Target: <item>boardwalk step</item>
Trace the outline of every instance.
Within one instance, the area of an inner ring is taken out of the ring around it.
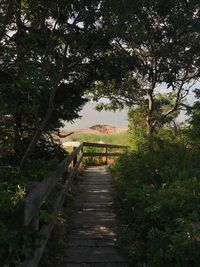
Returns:
[[[125,263],[80,263],[82,264],[78,263],[71,263],[73,264],[68,263],[65,265],[61,267],[126,267],[128,266],[123,264]]]
[[[66,260],[66,262],[73,263],[89,263],[96,262],[105,263],[109,263],[124,262],[120,255],[118,254],[116,254],[116,249],[113,247],[84,247],[86,246],[82,247],[73,247],[69,247],[68,250],[68,257]]]
[[[83,178],[82,179],[80,187],[80,193],[76,202],[76,212],[72,219],[73,223],[72,230],[66,245],[66,254],[64,258],[65,265],[62,267],[125,267],[127,266],[116,247],[116,235],[115,231],[117,223],[116,216],[114,212],[113,197],[113,188],[110,176],[105,165],[100,167],[91,167],[87,169]]]
[[[115,246],[116,242],[116,240],[112,238],[108,239],[72,239],[68,241],[67,247],[102,247]]]
[[[112,228],[110,227],[101,226],[97,227],[93,227],[78,229],[72,230],[71,235],[72,238],[77,239],[105,239],[116,238],[116,234]]]

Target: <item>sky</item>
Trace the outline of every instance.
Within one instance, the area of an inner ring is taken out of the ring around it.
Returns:
[[[83,108],[83,109],[80,113],[81,118],[74,121],[74,123],[66,123],[65,125],[65,129],[69,130],[73,130],[78,129],[87,128],[97,124],[101,124],[117,126],[128,126],[127,114],[128,110],[126,109],[119,111],[114,112],[110,111],[103,111],[99,112],[95,110],[95,107],[97,103],[92,102],[88,102]],[[194,95],[191,89],[190,93],[187,98],[187,102],[186,103],[190,105],[195,101],[195,99]],[[184,112],[181,112],[181,113],[177,119],[178,122],[182,122],[185,121],[186,117]],[[194,85],[193,90],[194,88],[198,88],[200,87],[200,83],[198,82]],[[105,99],[101,99],[100,103],[101,102],[107,103],[108,101]],[[160,88],[160,90],[164,91],[165,92],[164,88]]]
[[[127,113],[127,109],[125,109],[121,111],[112,112],[108,111],[103,111],[99,112],[95,110],[96,103],[90,102],[85,105],[83,109],[80,113],[80,115],[83,118],[75,120],[73,124],[69,123],[65,123],[65,128],[71,130],[79,129],[83,128],[87,128],[97,124],[102,124],[118,126],[128,126]]]
[[[99,112],[95,110],[95,103],[87,103],[84,107],[82,111],[80,113],[81,118],[74,121],[74,123],[66,123],[64,128],[67,130],[74,130],[79,129],[88,128],[94,125],[99,124],[118,126],[128,126],[127,113],[127,109],[125,109],[121,111],[112,112],[108,111],[103,111]],[[181,113],[176,121],[180,122],[184,121],[186,118],[184,113]]]

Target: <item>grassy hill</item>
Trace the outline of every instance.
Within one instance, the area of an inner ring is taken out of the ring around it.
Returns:
[[[75,141],[84,142],[82,141],[89,142],[93,142],[97,143],[100,142],[112,144],[128,145],[129,142],[128,133],[124,132],[126,133],[120,133],[102,134],[94,134],[80,133],[76,133],[72,135],[65,139],[65,141]]]
[[[128,145],[129,143],[129,138],[128,134],[127,129],[126,127],[119,127],[108,125],[95,125],[89,128],[77,130],[67,137],[62,139],[63,143],[68,141],[91,142],[100,142],[114,144],[124,145]],[[63,132],[64,134],[68,134],[69,132],[65,130]]]

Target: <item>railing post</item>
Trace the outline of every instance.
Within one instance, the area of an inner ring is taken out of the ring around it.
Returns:
[[[81,152],[81,157],[83,157],[84,151],[84,143],[83,141],[83,145],[80,152]],[[83,164],[82,160],[80,164],[80,165],[82,169]]]
[[[74,168],[77,162],[77,154],[73,161],[73,166]],[[75,150],[77,148],[75,147],[72,149]]]
[[[29,227],[34,231],[38,231],[39,229],[39,219],[37,215],[34,217],[33,217],[29,224]],[[27,194],[29,194],[34,188],[38,183],[39,182],[29,182],[27,185],[26,191],[27,189]]]
[[[108,147],[106,147],[106,166],[108,163]]]
[[[29,226],[32,230],[37,232],[39,229],[39,221],[38,217],[34,217],[31,221],[29,225]]]

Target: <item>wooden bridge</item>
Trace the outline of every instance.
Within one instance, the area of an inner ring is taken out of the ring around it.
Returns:
[[[112,190],[113,190],[109,173],[106,165],[100,166],[89,167],[85,170],[83,179],[80,185],[81,192],[76,201],[76,212],[73,219],[73,231],[69,237],[68,246],[65,257],[65,267],[79,267],[83,266],[100,267],[123,267],[127,266],[117,250],[115,246],[115,234],[116,220],[113,205]],[[37,184],[27,195],[22,201],[19,208],[21,222],[24,227],[30,227],[36,231],[42,238],[42,243],[35,251],[32,259],[28,259],[24,262],[23,267],[37,267],[44,251],[57,217],[61,209],[65,199],[66,194],[75,180],[83,157],[105,157],[107,162],[108,157],[115,157],[121,155],[128,148],[125,146],[107,144],[89,143],[84,142],[78,147],[60,163],[58,168],[54,173]],[[58,182],[62,182],[62,187],[58,196],[54,203],[52,211],[53,219],[49,224],[40,225],[38,217],[39,210],[46,201]],[[91,152],[85,151],[85,147],[96,148],[106,151]]]

